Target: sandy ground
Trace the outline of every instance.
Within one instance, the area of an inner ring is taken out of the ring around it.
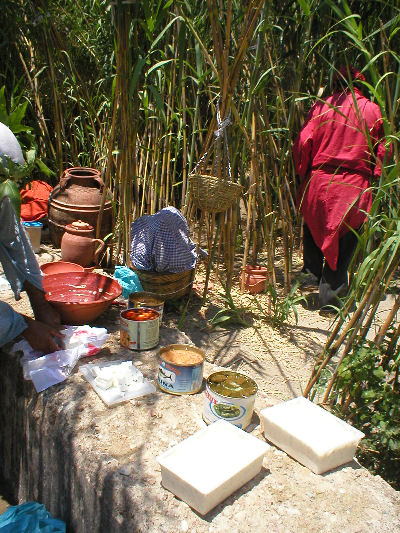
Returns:
[[[232,296],[237,308],[244,308],[240,315],[250,326],[242,327],[228,321],[223,329],[213,328],[211,324],[213,316],[227,305],[223,299],[226,295],[219,281],[211,278],[206,301],[202,306],[202,299],[204,284],[204,274],[201,266],[196,275],[194,286],[186,311],[187,297],[175,303],[166,303],[163,322],[167,326],[178,327],[189,337],[193,344],[205,350],[207,361],[214,365],[226,367],[246,374],[256,380],[260,390],[279,401],[283,401],[300,395],[304,389],[316,360],[321,353],[333,326],[333,318],[320,315],[316,306],[318,295],[317,288],[308,288],[301,290],[305,300],[296,305],[297,319],[292,312],[287,320],[278,326],[272,327],[270,318],[273,311],[268,309],[268,297],[264,294],[252,295],[240,292],[238,275],[233,281]],[[0,298],[9,303],[18,311],[31,314],[29,302],[24,292],[20,301],[16,302],[0,269]],[[37,256],[39,264],[62,259],[60,251],[45,243]],[[390,294],[381,304],[369,336],[372,336],[392,306],[393,298]],[[112,308],[107,312],[113,315],[118,311]]]

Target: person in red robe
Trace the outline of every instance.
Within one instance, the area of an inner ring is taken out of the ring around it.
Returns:
[[[371,183],[381,175],[382,162],[385,155],[383,121],[379,106],[372,102],[362,94],[357,82],[365,81],[364,76],[353,67],[340,68],[334,79],[335,91],[333,95],[313,105],[293,146],[293,155],[296,174],[301,178],[297,199],[298,205],[304,220],[303,247],[303,272],[313,274],[319,284],[319,303],[321,308],[340,305],[339,298],[347,292],[348,280],[347,270],[357,245],[357,232],[366,219],[372,205]]]

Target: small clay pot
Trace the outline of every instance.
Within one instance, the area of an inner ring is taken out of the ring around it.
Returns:
[[[244,275],[244,288],[252,294],[263,292],[265,288],[266,284],[266,280],[267,268],[262,266],[256,265],[246,265]]]
[[[259,265],[246,265],[245,270],[246,273],[249,274],[253,274],[266,277],[267,271],[267,267]]]
[[[266,284],[266,278],[262,277],[257,278],[256,276],[252,276],[251,280],[246,281],[245,279],[245,286],[246,290],[248,290],[250,294],[254,294],[263,292],[265,288]]]
[[[80,221],[75,221],[65,227],[65,232],[61,241],[61,254],[63,261],[75,263],[84,267],[88,267],[97,263],[98,256],[105,247],[105,243],[100,239],[94,239],[94,228],[89,224],[79,220]]]

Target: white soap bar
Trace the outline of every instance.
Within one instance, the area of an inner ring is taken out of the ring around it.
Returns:
[[[352,460],[357,446],[364,434],[337,417],[303,397],[300,397],[262,410],[260,416],[263,423],[265,438],[271,442],[315,473],[320,474],[335,468]]]
[[[104,390],[108,389],[113,385],[113,381],[112,377],[110,378],[104,377],[100,375],[96,377],[94,381],[97,386]]]
[[[264,455],[270,446],[228,422],[220,420],[201,430],[172,448],[160,455],[157,459],[161,466],[162,482],[163,486],[169,490],[201,514],[205,514],[260,472]]]

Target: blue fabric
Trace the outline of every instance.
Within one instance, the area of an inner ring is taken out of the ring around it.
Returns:
[[[124,266],[116,266],[114,273],[114,278],[118,281],[121,286],[123,290],[122,295],[124,298],[128,298],[131,293],[144,291],[138,276],[138,275],[129,268]]]
[[[2,264],[6,278],[10,284],[16,298],[18,301],[23,284],[27,280],[38,289],[43,290],[42,279],[42,274],[32,247],[30,240],[16,215],[9,198],[5,196],[0,202],[0,261]]]
[[[141,270],[161,272],[179,273],[194,268],[197,260],[196,245],[191,241],[189,229],[186,219],[175,207],[167,207],[152,215],[145,215],[134,221],[131,226],[131,260],[134,267]],[[208,254],[203,250],[199,248],[199,254],[204,257]]]
[[[27,327],[26,323],[22,316],[14,311],[11,306],[10,306],[5,302],[0,302],[0,347],[10,342],[23,332]]]
[[[4,513],[0,515],[0,533],[66,533],[66,526],[64,522],[58,519],[53,518],[51,514],[46,510],[45,506],[35,502],[27,502],[23,504],[9,507]]]
[[[10,284],[16,300],[18,300],[25,280],[29,281],[33,285],[43,291],[42,278],[42,274],[35,255],[30,241],[21,223],[17,217],[11,203],[9,197],[4,197],[0,202],[0,259],[6,278]],[[22,316],[17,313],[6,303],[0,301],[0,346],[5,345],[25,330],[27,326]]]

